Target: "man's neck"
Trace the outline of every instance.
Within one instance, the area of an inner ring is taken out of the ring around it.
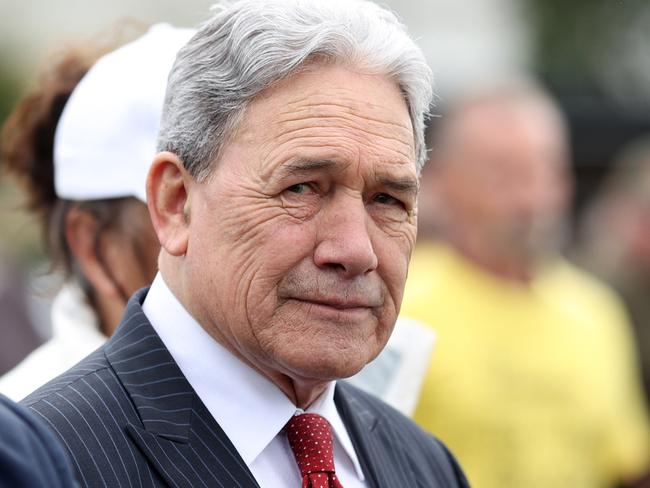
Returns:
[[[491,275],[503,280],[527,286],[534,279],[535,271],[535,266],[528,261],[515,259],[511,256],[501,255],[491,253],[487,250],[465,245],[460,242],[451,242],[451,245],[463,256],[468,260]]]
[[[296,407],[305,410],[309,408],[315,400],[319,398],[327,388],[329,381],[301,379],[297,380],[286,374],[281,373],[265,367],[259,367],[240,353],[225,337],[221,335],[219,329],[215,327],[210,330],[201,324],[201,325],[212,338],[232,354],[249,367],[268,379],[280,389]]]
[[[328,382],[303,382],[294,380],[288,376],[277,373],[266,374],[261,372],[277,385],[280,390],[299,408],[305,410],[309,408],[315,400],[319,398],[327,388]]]

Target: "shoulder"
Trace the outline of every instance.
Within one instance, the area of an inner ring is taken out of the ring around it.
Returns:
[[[337,389],[340,390],[340,394],[352,409],[363,416],[376,418],[378,422],[385,426],[393,434],[397,436],[396,440],[408,441],[407,444],[417,443],[422,447],[426,447],[436,454],[445,454],[441,449],[442,443],[422,429],[410,419],[395,409],[371,394],[367,393],[356,387],[344,381],[337,382]]]
[[[617,294],[612,287],[611,287],[595,275],[565,259],[560,259],[547,270],[547,278],[557,286],[566,286],[590,295],[595,299],[601,299],[617,301]]]
[[[132,319],[138,315],[132,298],[120,326],[113,336],[98,349],[69,369],[36,390],[20,402],[47,420],[62,438],[96,439],[95,432],[97,425],[110,433],[121,428],[128,422],[139,423],[133,400],[127,390],[128,381],[135,380],[137,370],[131,371],[127,368],[122,370],[125,380],[124,384],[116,371],[129,357],[134,345],[141,343],[141,336]],[[104,426],[105,419],[111,420]],[[123,355],[117,354],[126,351]],[[85,426],[79,429],[78,425]]]
[[[411,469],[421,473],[422,479],[444,480],[446,484],[440,486],[456,486],[465,487],[469,484],[456,460],[445,445],[438,439],[426,432],[411,420],[398,411],[377,398],[343,381],[337,383],[338,396],[355,415],[372,430],[379,436],[381,443],[394,451],[401,451],[402,457],[409,464]]]
[[[49,397],[65,392],[89,380],[94,381],[97,375],[110,368],[102,347],[60,375],[54,378],[40,387],[23,400],[21,403],[25,405],[30,406]]]
[[[67,371],[36,390],[21,402],[49,425],[64,442],[71,439],[73,442],[90,434],[107,419],[133,416],[134,409],[122,385],[107,361],[103,348],[101,348]],[[85,432],[87,426],[89,432]]]
[[[74,482],[70,465],[61,447],[57,442],[52,433],[25,409],[0,396],[0,430],[2,434],[0,438],[0,486],[40,486],[63,487],[73,486]]]
[[[545,271],[536,282],[535,287],[550,301],[576,318],[593,327],[597,324],[607,328],[614,324],[618,326],[627,326],[628,322],[627,314],[621,298],[612,288],[593,275],[565,260],[559,260]]]
[[[124,431],[126,424],[141,425],[132,400],[107,360],[102,347],[66,372],[38,389],[20,402],[49,427],[62,443],[73,460],[77,475],[84,480],[84,486],[90,486],[100,482],[107,474],[103,468],[110,466],[113,460],[121,460],[131,448]]]

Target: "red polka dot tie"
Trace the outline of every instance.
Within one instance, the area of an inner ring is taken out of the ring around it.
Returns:
[[[332,433],[330,424],[325,418],[317,414],[306,413],[294,416],[285,426],[288,440],[296,459],[302,478],[302,488],[343,488],[336,476],[334,467]]]

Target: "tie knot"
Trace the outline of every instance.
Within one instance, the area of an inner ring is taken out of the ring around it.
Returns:
[[[331,426],[325,418],[317,414],[307,413],[292,417],[285,427],[289,443],[294,454],[302,476],[306,476],[315,473],[334,473],[332,434]]]

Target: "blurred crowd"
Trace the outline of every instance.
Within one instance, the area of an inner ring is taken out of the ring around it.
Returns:
[[[571,250],[570,206],[573,187],[566,122],[557,104],[538,87],[515,85],[487,88],[456,103],[432,128],[430,161],[422,176],[418,246],[413,256],[402,312],[432,325],[439,338],[431,359],[414,418],[429,431],[437,433],[457,453],[472,483],[480,487],[612,486],[641,483],[648,464],[649,426],[645,399],[641,387],[635,337],[623,302],[611,287],[565,257]],[[620,234],[602,219],[597,240],[609,243]]]
[[[435,332],[435,346],[430,349],[410,414],[421,427],[438,436],[454,452],[473,486],[480,488],[603,488],[649,486],[650,447],[650,137],[632,142],[611,162],[608,176],[576,219],[571,213],[574,186],[569,131],[561,108],[544,89],[531,82],[513,81],[475,90],[442,105],[428,130],[429,161],[421,174],[418,216],[419,228],[401,313]],[[154,149],[166,77],[162,70],[128,90],[119,89],[121,74],[105,55],[108,50],[83,46],[65,53],[46,68],[38,87],[19,101],[2,129],[1,148],[3,177],[24,189],[26,206],[38,218],[51,267],[63,283],[51,305],[52,336],[44,343],[30,316],[19,271],[6,258],[0,269],[0,393],[19,400],[93,351],[116,329],[129,296],[154,278],[159,247],[146,209],[143,180]],[[94,118],[103,111],[111,111],[111,119],[99,122]]]

